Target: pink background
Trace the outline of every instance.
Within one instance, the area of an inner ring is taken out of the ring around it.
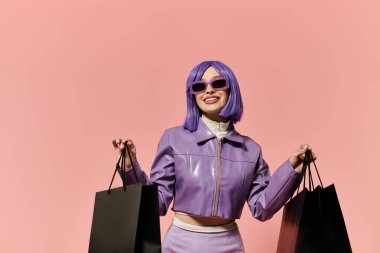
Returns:
[[[380,35],[379,1],[219,1],[97,1],[93,0],[9,1],[0,2],[0,159],[1,163],[0,192],[0,252],[87,252],[95,192],[106,189],[113,172],[115,160],[111,139],[121,137],[130,137],[136,142],[140,164],[149,173],[159,139],[165,128],[182,124],[185,113],[185,82],[191,68],[203,60],[220,60],[231,67],[239,81],[245,105],[243,120],[235,126],[240,133],[250,136],[262,145],[265,157],[272,172],[301,144],[309,143],[318,157],[316,162],[326,185],[335,183],[354,252],[379,252],[378,233],[380,225],[378,145],[379,137],[379,99]],[[253,219],[246,205],[242,218],[238,221],[247,252],[274,253],[276,248],[282,214],[282,210],[270,221],[263,223]],[[171,212],[161,219],[163,238],[173,216]]]

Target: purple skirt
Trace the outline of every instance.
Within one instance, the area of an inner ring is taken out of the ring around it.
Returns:
[[[167,232],[164,240],[162,244],[162,253],[199,253],[203,252],[214,253],[244,253],[244,248],[241,236],[238,228],[232,230],[221,232],[210,233],[196,232],[186,230],[178,227],[172,224],[169,228]]]

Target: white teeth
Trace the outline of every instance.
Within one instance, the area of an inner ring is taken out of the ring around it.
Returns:
[[[204,101],[210,101],[217,100],[219,98],[208,98]]]

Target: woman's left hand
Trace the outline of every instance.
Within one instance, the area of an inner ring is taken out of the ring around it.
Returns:
[[[302,171],[302,167],[300,166],[303,162],[305,157],[305,154],[306,150],[310,150],[312,154],[313,161],[316,160],[317,157],[316,157],[308,144],[303,144],[296,150],[293,153],[289,159],[292,165],[296,172],[301,173]]]

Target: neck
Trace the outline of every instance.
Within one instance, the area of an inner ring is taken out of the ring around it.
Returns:
[[[226,122],[230,121],[226,118],[222,117],[218,115],[208,115],[204,113],[202,115],[208,119],[213,121],[226,123]]]
[[[204,115],[203,116],[202,114],[201,119],[206,125],[211,132],[219,139],[223,138],[227,133],[230,125],[231,125],[231,123],[230,121],[226,122],[219,121],[215,121],[211,119],[210,119]]]

